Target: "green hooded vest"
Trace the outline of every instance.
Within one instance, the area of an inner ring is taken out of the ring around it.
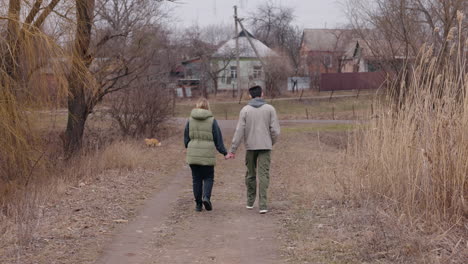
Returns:
[[[214,119],[211,111],[206,110],[202,109],[193,109],[190,116],[189,125],[189,133],[190,141],[188,145],[186,160],[188,164],[193,165],[216,166],[216,148],[214,143],[212,131],[213,123]]]

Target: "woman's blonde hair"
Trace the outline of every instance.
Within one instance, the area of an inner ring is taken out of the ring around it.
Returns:
[[[196,104],[196,108],[204,109],[206,110],[210,110],[210,108],[209,101],[205,98],[200,98]]]

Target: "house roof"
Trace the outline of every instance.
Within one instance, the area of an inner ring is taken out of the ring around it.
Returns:
[[[345,52],[343,55],[343,58],[346,59],[352,59],[359,56],[363,55],[362,52],[364,49],[364,48],[361,43],[360,40],[356,39],[351,40],[346,47]]]
[[[345,52],[343,55],[343,59],[351,59],[355,58],[362,57],[369,59],[381,58],[388,57],[393,57],[397,59],[405,58],[404,47],[403,43],[398,43],[398,41],[393,41],[392,46],[386,41],[382,39],[374,39],[370,38],[365,40],[360,38],[355,38],[350,40],[348,44]]]
[[[183,65],[194,63],[202,61],[201,60],[201,58],[199,57],[193,57],[195,58],[190,58],[183,61],[180,63]]]
[[[277,56],[275,52],[259,40],[254,37],[250,32],[246,31],[241,31],[238,36],[231,39],[224,44],[214,53],[212,57],[234,57],[236,50],[236,38],[240,39],[239,40],[240,58],[255,58],[257,57],[253,49],[250,44],[246,35],[248,34],[253,44],[258,52],[260,57]]]
[[[344,29],[304,29],[302,40],[302,47],[309,51],[345,51],[349,44],[349,40],[351,39],[352,35],[352,31]]]

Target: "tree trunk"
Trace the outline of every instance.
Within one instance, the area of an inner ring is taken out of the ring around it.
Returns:
[[[214,90],[215,96],[217,96],[218,90],[218,82],[217,78],[214,78],[213,80]]]
[[[201,84],[200,82],[202,89],[202,97],[204,97],[204,98],[208,99],[208,90],[207,83],[206,79],[202,78],[201,80]]]
[[[18,48],[17,43],[19,39],[20,24],[19,23],[20,20],[21,2],[20,0],[9,0],[8,16],[8,20],[6,40],[8,47],[8,52],[2,55],[5,57],[2,59],[4,64],[6,74],[12,78],[16,80],[17,79],[16,72],[17,56]]]
[[[69,114],[65,136],[65,143],[64,147],[66,155],[69,157],[76,153],[81,149],[82,145],[82,140],[86,121],[88,114],[86,110],[82,109],[82,105],[78,103],[74,102],[70,103],[68,108]]]
[[[68,100],[68,117],[67,126],[65,134],[64,150],[68,157],[69,157],[76,153],[81,149],[82,145],[82,139],[86,121],[89,114],[88,110],[84,91],[85,91],[84,83],[80,81],[80,76],[75,76],[70,78],[77,80],[75,81],[69,82],[70,94]]]
[[[92,60],[88,53],[90,44],[92,27],[92,19],[94,12],[94,0],[76,0],[77,20],[77,25],[73,52],[71,73],[68,78],[69,87],[68,106],[68,118],[67,127],[65,133],[64,149],[67,157],[70,157],[78,152],[82,146],[82,141],[85,124],[90,111],[86,96],[86,90],[91,88],[85,87],[91,82],[86,82],[90,77],[88,68]]]

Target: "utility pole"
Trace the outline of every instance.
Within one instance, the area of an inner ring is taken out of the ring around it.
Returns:
[[[245,33],[248,41],[254,52],[261,63],[264,70],[265,70],[265,64],[262,58],[258,52],[258,51],[254,45],[249,35],[245,29],[243,25],[239,19],[238,22],[242,29]]]
[[[236,45],[236,77],[237,91],[237,95],[240,96],[241,92],[241,85],[240,66],[240,59],[239,40],[238,22],[238,18],[237,7],[235,4],[234,9],[235,31]]]
[[[248,33],[244,27],[241,21],[241,19],[238,19],[238,22],[245,34],[249,43],[253,50],[255,54],[259,60],[262,66],[264,72],[266,78],[268,73],[267,71],[265,63],[262,58],[258,52],[258,51],[252,41]]]

